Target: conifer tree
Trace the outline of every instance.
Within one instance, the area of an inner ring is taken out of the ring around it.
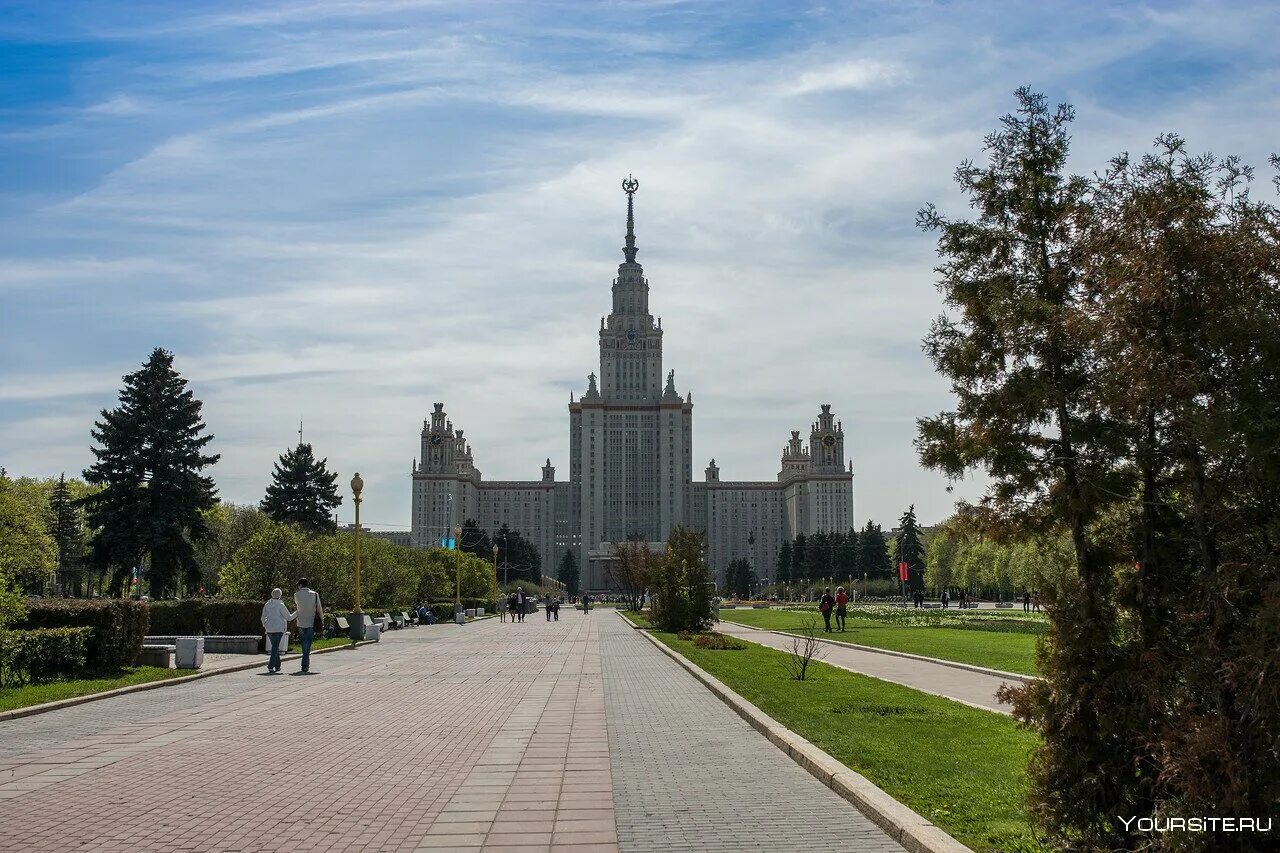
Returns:
[[[908,587],[914,592],[922,591],[924,587],[924,575],[925,571],[924,548],[913,505],[900,518],[900,530],[897,540],[898,561],[908,563]]]
[[[889,579],[896,576],[888,551],[888,545],[880,525],[868,520],[858,538],[858,561],[857,574],[864,574],[870,579]]]
[[[580,573],[577,559],[572,549],[567,549],[559,565],[557,572],[557,578],[565,587],[567,593],[571,596],[577,596],[580,580]]]
[[[205,433],[200,401],[196,399],[182,376],[173,369],[173,354],[157,347],[140,370],[125,376],[118,408],[103,411],[90,434],[98,444],[90,449],[97,461],[85,471],[85,481],[102,489],[82,499],[88,525],[97,530],[93,543],[94,559],[111,573],[110,591],[117,596],[123,593],[131,570],[146,560],[150,594],[158,599],[174,595],[181,584],[194,585],[200,578],[192,544],[208,535],[203,513],[217,502],[213,479],[200,473],[220,458],[204,451],[213,436]]]
[[[73,577],[78,578],[83,554],[83,536],[82,513],[74,501],[63,473],[54,486],[49,499],[51,514],[50,534],[58,547],[59,582],[64,583]]]
[[[781,546],[779,551],[777,563],[777,581],[780,583],[789,583],[792,579],[792,572],[793,550],[790,541],[784,541]]]
[[[261,511],[275,522],[292,524],[309,533],[315,534],[333,532],[337,528],[331,512],[343,502],[336,485],[337,473],[328,471],[327,459],[316,460],[311,443],[299,443],[296,447],[281,455],[274,466],[272,480],[260,505]]]

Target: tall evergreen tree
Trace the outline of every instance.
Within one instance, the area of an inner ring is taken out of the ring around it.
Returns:
[[[857,574],[864,574],[870,579],[893,579],[896,575],[888,550],[888,545],[882,529],[877,523],[868,520],[858,538],[859,545]]]
[[[333,532],[337,529],[332,513],[343,502],[336,485],[338,474],[327,469],[327,458],[316,460],[311,443],[299,443],[296,447],[282,454],[274,465],[272,480],[260,505],[261,511],[273,521],[292,524],[309,533],[316,534]]]
[[[461,538],[458,544],[459,550],[472,554],[488,562],[494,560],[493,543],[489,537],[487,530],[480,528],[476,519],[466,519],[462,525]]]
[[[779,550],[777,564],[777,573],[776,578],[779,583],[790,583],[792,579],[793,557],[793,551],[791,542],[784,541]]]
[[[808,538],[803,534],[798,534],[792,544],[791,576],[793,581],[802,583],[809,579],[808,568],[809,559]]]
[[[498,578],[504,582],[525,581],[532,583],[540,583],[542,574],[541,557],[537,547],[520,533],[504,524],[499,530],[494,532],[492,543],[498,545],[498,562],[497,566]]]
[[[898,562],[906,562],[908,567],[908,586],[913,591],[922,591],[924,587],[925,565],[923,544],[920,531],[914,511],[912,504],[900,520],[900,528],[897,541]]]
[[[181,583],[193,587],[200,579],[192,544],[208,535],[203,513],[217,502],[213,479],[200,473],[220,458],[204,451],[213,436],[205,433],[200,401],[195,398],[184,378],[173,369],[173,354],[157,347],[140,370],[125,376],[117,409],[103,410],[90,435],[99,444],[90,449],[97,461],[85,471],[85,481],[102,489],[82,499],[89,526],[97,530],[93,543],[94,558],[112,573],[111,593],[123,594],[130,569],[147,560],[150,593],[158,599],[176,594]]]
[[[577,558],[573,549],[566,549],[565,553],[560,562],[557,572],[557,578],[564,586],[568,596],[577,596],[580,580],[580,572]]]
[[[64,592],[71,588],[74,595],[79,593],[81,563],[83,555],[83,523],[80,508],[75,504],[64,473],[54,486],[49,499],[51,515],[50,533],[58,547],[58,582],[64,585]]]
[[[750,564],[747,560],[739,558],[730,562],[726,569],[726,586],[729,593],[735,597],[744,599],[750,597],[752,585],[755,579]]]

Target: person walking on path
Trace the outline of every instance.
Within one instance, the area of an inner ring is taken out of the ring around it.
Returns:
[[[302,653],[300,674],[309,674],[310,651],[316,627],[322,624],[323,610],[319,594],[310,588],[306,578],[301,578],[298,583],[298,588],[294,595],[296,610],[295,616],[299,630]]]
[[[947,609],[949,602],[949,596],[948,591],[944,588],[940,595],[940,603],[942,609]]]
[[[588,594],[583,593],[582,598],[582,602],[584,614],[589,614],[590,608],[590,599]]]
[[[500,595],[497,600],[495,609],[498,611],[501,623],[506,623],[508,611],[510,607],[509,601],[505,601]]]
[[[518,587],[515,595],[516,607],[516,613],[518,621],[522,623],[524,620],[526,605],[526,598],[525,593],[522,587]]]
[[[548,594],[544,599],[544,605],[546,617],[546,621],[550,622],[552,620],[553,608],[553,598]]]
[[[1031,593],[1029,589],[1024,589],[1023,598],[1023,605],[1024,613],[1031,613]]]
[[[819,601],[819,608],[824,620],[824,632],[828,633],[832,633],[831,622],[831,616],[835,601],[830,593],[830,589],[826,588]]]
[[[280,647],[282,638],[288,630],[288,622],[294,619],[296,614],[290,612],[282,600],[282,589],[276,588],[272,590],[271,597],[264,605],[261,618],[270,647],[269,651],[268,674],[276,674],[281,670]]]
[[[840,632],[846,632],[846,627],[847,608],[849,600],[849,596],[842,585],[837,588],[835,597],[836,617],[837,627]]]

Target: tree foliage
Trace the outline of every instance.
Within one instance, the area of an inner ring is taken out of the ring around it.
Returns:
[[[923,591],[926,568],[924,544],[914,511],[914,504],[901,516],[896,545],[898,562],[906,562],[908,570],[908,587],[913,591]]]
[[[678,525],[668,536],[666,553],[654,563],[650,587],[653,594],[652,619],[662,630],[676,632],[683,631],[702,632],[710,626],[712,618],[712,584],[705,553],[705,533]]]
[[[273,521],[294,524],[306,533],[328,533],[337,530],[333,512],[342,502],[336,483],[338,474],[328,470],[327,458],[316,460],[311,443],[301,443],[282,454],[274,465],[271,482],[260,505],[261,511]]]
[[[563,584],[568,595],[574,596],[578,594],[580,579],[580,570],[575,551],[571,548],[566,550],[559,564],[557,571],[557,580]]]
[[[745,559],[740,558],[730,562],[726,569],[725,576],[726,590],[731,596],[742,599],[750,598],[755,578],[750,563]]]
[[[938,561],[937,576],[967,572],[966,561],[986,560],[993,576],[1015,575],[1021,548],[1036,547],[1045,553],[1041,591],[1052,619],[1039,664],[1046,680],[1008,691],[1018,716],[1043,739],[1031,762],[1034,819],[1060,844],[1087,849],[1261,849],[1266,842],[1249,834],[1209,832],[1199,836],[1143,835],[1118,820],[1121,815],[1270,815],[1280,796],[1280,692],[1274,670],[1280,627],[1280,222],[1276,207],[1252,199],[1249,169],[1234,158],[1190,155],[1179,136],[1163,135],[1146,157],[1120,156],[1090,180],[1065,175],[1071,107],[1049,108],[1042,96],[1020,89],[1017,108],[986,141],[986,165],[962,164],[956,178],[977,214],[973,220],[949,220],[927,207],[920,224],[939,233],[940,286],[951,315],[936,321],[925,347],[957,396],[955,409],[920,421],[920,458],[954,478],[979,467],[992,479],[989,493],[977,507],[963,507],[963,524],[980,537]]]
[[[193,588],[200,580],[193,545],[208,535],[203,513],[215,504],[216,492],[212,479],[200,472],[217,462],[219,455],[204,452],[213,435],[204,434],[200,403],[173,367],[173,355],[158,347],[141,369],[124,377],[119,408],[103,411],[91,434],[98,445],[90,448],[96,460],[85,472],[86,482],[103,488],[83,499],[89,526],[96,529],[93,541],[94,560],[112,572],[111,591],[117,595],[125,591],[125,580],[131,569],[146,558],[150,593],[157,598],[173,596],[182,584]]]

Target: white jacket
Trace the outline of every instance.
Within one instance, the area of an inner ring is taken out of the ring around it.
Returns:
[[[320,598],[317,592],[309,588],[299,588],[294,596],[297,609],[296,614],[298,629],[317,627],[316,617],[317,611],[323,616],[323,611]]]
[[[261,620],[266,633],[281,633],[288,630],[287,622],[295,618],[295,614],[291,613],[280,599],[271,598],[265,604],[262,613]]]

